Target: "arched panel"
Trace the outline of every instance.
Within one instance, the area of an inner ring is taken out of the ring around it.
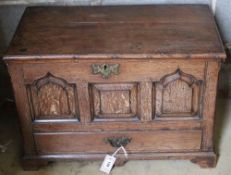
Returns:
[[[164,76],[156,85],[156,113],[157,117],[192,117],[199,116],[200,111],[201,89],[201,81],[199,81],[194,77],[191,75],[184,73],[179,69],[174,72],[174,73]]]
[[[76,90],[76,85],[67,83],[66,81],[60,78],[56,77],[49,73],[47,75],[39,79],[34,81],[31,85],[28,85],[29,101],[30,99],[31,108],[32,114],[33,112],[34,119],[61,119],[74,118],[79,115],[78,114],[78,104],[76,98],[77,97]]]

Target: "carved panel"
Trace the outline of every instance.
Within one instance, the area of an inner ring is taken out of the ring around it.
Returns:
[[[130,113],[130,104],[129,99],[130,101],[129,92],[130,91],[116,91],[112,92],[108,91],[104,91],[106,92],[101,93],[101,109],[102,113],[109,114],[113,113],[118,114],[123,114]],[[113,101],[110,100],[113,99]]]
[[[155,105],[156,109],[156,116],[159,117],[193,117],[198,116],[200,112],[201,88],[201,81],[196,80],[196,78],[191,75],[183,73],[182,71],[178,69],[177,71],[172,74],[167,75],[160,80],[160,82],[156,83],[156,101]]]
[[[137,112],[137,85],[135,84],[93,84],[92,87],[93,105],[95,118],[101,119],[105,118],[110,119],[114,118],[114,120],[117,120],[135,117]]]
[[[63,119],[74,118],[79,115],[78,108],[78,104],[76,101],[76,88],[75,84],[71,84],[67,83],[64,79],[58,78],[49,73],[47,75],[33,82],[33,84],[27,86],[29,101],[30,99],[31,109],[32,113],[34,117],[34,119]]]
[[[187,112],[191,112],[192,93],[192,89],[188,84],[183,81],[179,80],[176,80],[168,85],[163,91],[163,113],[168,113]]]

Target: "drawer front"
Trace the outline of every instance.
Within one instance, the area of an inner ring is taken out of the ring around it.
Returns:
[[[35,141],[38,153],[41,154],[72,153],[110,153],[115,152],[117,144],[124,144],[128,152],[174,152],[193,151],[200,150],[201,144],[201,130],[190,130],[176,131],[157,131],[125,132],[114,132],[108,133],[104,132],[94,133],[87,132],[77,133],[38,133],[34,134]]]

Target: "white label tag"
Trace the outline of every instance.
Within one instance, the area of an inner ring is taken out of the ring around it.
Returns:
[[[102,164],[100,168],[100,171],[104,172],[108,174],[109,174],[116,160],[116,157],[110,155],[106,155]]]

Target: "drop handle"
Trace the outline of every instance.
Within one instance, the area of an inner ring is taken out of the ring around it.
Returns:
[[[127,137],[107,137],[109,138],[105,138],[104,141],[105,143],[109,143],[112,147],[117,147],[124,146],[124,147],[133,140],[131,139],[133,138]]]

